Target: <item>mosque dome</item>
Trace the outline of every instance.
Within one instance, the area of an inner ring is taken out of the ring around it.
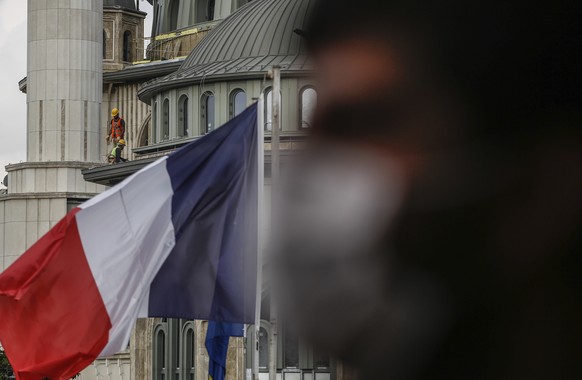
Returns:
[[[103,0],[103,7],[106,8],[112,8],[110,7],[132,10],[137,10],[136,5],[134,0]]]
[[[146,83],[139,93],[140,98],[146,101],[159,92],[205,81],[205,82],[256,77],[262,77],[268,69],[275,65],[281,66],[282,74],[299,75],[309,72],[311,68],[307,60],[304,43],[301,37],[294,32],[297,29],[304,29],[308,14],[316,0],[255,0],[245,5],[227,18],[213,30],[196,46],[176,72],[165,77]]]

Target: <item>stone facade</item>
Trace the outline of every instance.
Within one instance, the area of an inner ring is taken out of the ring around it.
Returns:
[[[126,130],[125,139],[127,143],[127,149],[124,150],[123,155],[130,159],[134,159],[133,149],[147,143],[147,129],[151,127],[149,126],[150,114],[150,109],[149,105],[140,101],[137,97],[137,91],[139,87],[139,83],[125,83],[121,84],[104,85],[104,89],[102,111],[106,121],[102,128],[102,132],[103,148],[101,152],[101,161],[105,164],[107,155],[113,148],[112,143],[107,144],[105,139],[110,129],[109,123],[111,108],[118,108],[120,111],[120,116],[125,120],[126,126]]]
[[[103,18],[103,71],[106,72],[119,70],[123,69],[126,65],[134,62],[143,60],[144,44],[144,32],[143,24],[146,14],[138,11],[113,8],[108,7],[104,9]]]

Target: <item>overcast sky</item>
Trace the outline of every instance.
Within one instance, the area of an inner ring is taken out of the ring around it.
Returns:
[[[26,95],[20,92],[18,88],[18,82],[26,76],[26,59],[27,33],[26,20],[27,0],[0,0],[0,51],[2,55],[0,59],[0,116],[2,120],[0,124],[0,183],[6,174],[4,167],[10,163],[17,163],[26,160]],[[144,34],[149,37],[151,31],[151,5],[145,1],[140,0],[140,10],[148,13]]]

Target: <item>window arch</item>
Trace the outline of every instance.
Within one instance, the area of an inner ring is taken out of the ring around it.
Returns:
[[[161,323],[157,325],[154,331],[154,380],[167,380],[167,362],[166,358],[167,350],[167,343],[165,327],[165,323]]]
[[[169,100],[166,98],[163,103],[162,110],[162,126],[160,138],[160,141],[165,141],[169,139]]]
[[[132,35],[131,31],[125,31],[123,35],[123,61],[127,62],[131,62],[132,60]]]
[[[170,3],[169,12],[169,16],[168,31],[172,31],[178,29],[178,24],[179,12],[180,4],[179,0],[174,0]]]
[[[103,43],[102,50],[103,48],[102,54],[102,58],[105,59],[107,58],[107,34],[105,29],[103,29]]]
[[[205,134],[210,132],[215,129],[215,95],[211,92],[205,92],[201,99],[200,113],[201,119],[201,134]]]
[[[179,98],[178,105],[178,137],[187,137],[190,135],[189,130],[189,99],[187,95],[183,95]]]
[[[230,117],[231,119],[237,116],[246,109],[247,100],[247,96],[245,91],[241,89],[236,89],[231,92],[230,99]]]
[[[260,323],[259,334],[259,339],[258,343],[259,353],[259,370],[262,372],[268,370],[269,360],[269,344],[270,324],[266,321],[262,319]],[[255,347],[255,326],[251,325],[247,327],[247,335],[246,333],[247,344],[246,342],[247,347]],[[247,351],[247,355],[246,359],[248,368],[251,368],[254,355],[256,350],[252,349]]]
[[[155,101],[152,108],[152,120],[151,125],[152,123],[151,142],[152,144],[157,142],[158,140],[157,134],[158,124],[159,122],[157,118],[159,112],[158,109],[158,103],[159,102]]]
[[[315,110],[317,103],[317,94],[316,90],[312,87],[306,87],[301,90],[300,95],[300,118],[301,122],[300,129],[307,129],[312,127]]]
[[[183,368],[185,376],[184,379],[191,380],[195,380],[195,328],[193,322],[187,322],[184,326],[182,336],[182,357]]]
[[[200,23],[214,20],[215,0],[199,0],[197,4],[196,11],[196,23]]]

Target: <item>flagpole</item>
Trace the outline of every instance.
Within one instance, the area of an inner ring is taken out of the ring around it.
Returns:
[[[262,293],[263,244],[264,240],[263,236],[264,230],[264,193],[264,102],[264,96],[261,95],[258,102],[257,115],[258,173],[258,191],[257,198],[258,202],[257,219],[258,223],[257,230],[257,275],[256,298],[256,308],[254,334],[254,351],[252,367],[253,380],[259,380],[259,341],[260,329]]]
[[[271,140],[271,227],[271,237],[270,242],[272,248],[275,240],[276,229],[273,227],[276,219],[276,197],[279,180],[279,132],[281,124],[280,116],[281,75],[279,66],[273,66],[272,71],[273,86],[272,89],[272,117]],[[278,326],[277,319],[277,311],[274,293],[274,279],[271,275],[270,310],[269,358],[269,380],[276,380],[277,370]]]

